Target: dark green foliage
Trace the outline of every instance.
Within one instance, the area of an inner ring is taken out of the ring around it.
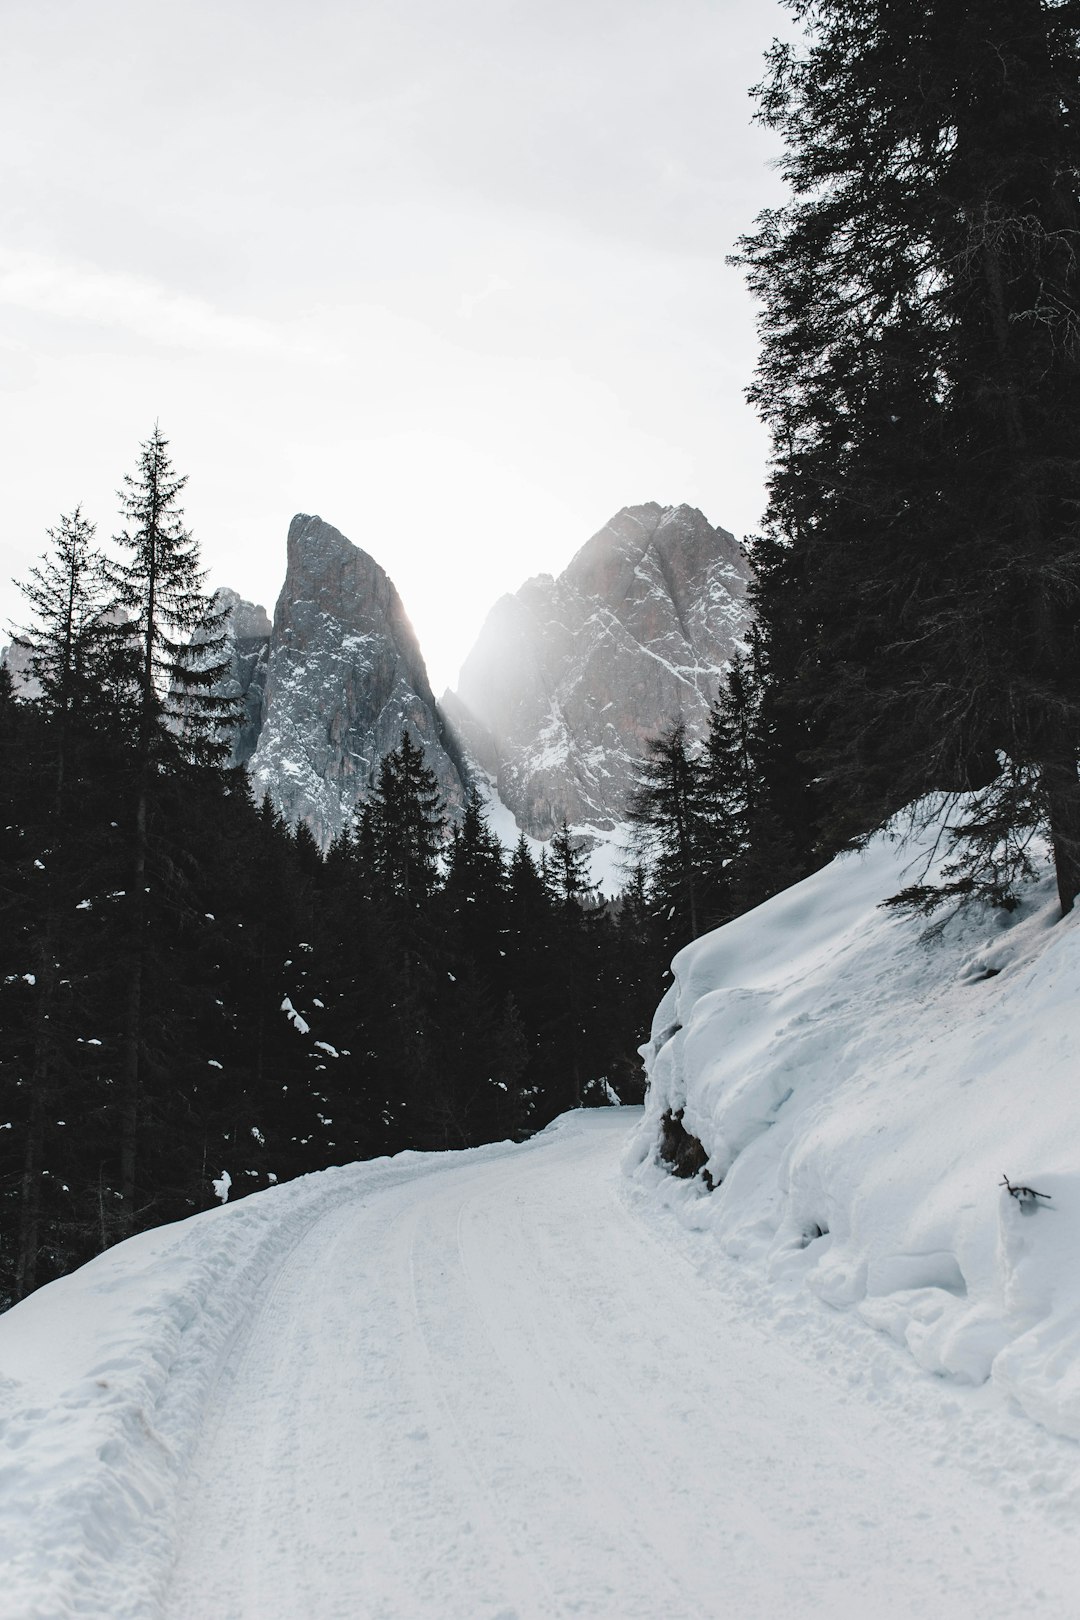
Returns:
[[[63,793],[64,762],[61,754],[73,727],[81,723],[84,731],[92,727],[95,713],[115,674],[112,655],[118,628],[108,622],[104,560],[93,544],[95,528],[77,508],[70,516],[62,516],[56,529],[48,531],[51,547],[20,586],[34,621],[16,633],[16,644],[29,653],[30,673],[38,689],[37,708],[53,720],[57,747],[58,793]]]
[[[1080,127],[1080,19],[1074,6],[1038,0],[790,0],[804,31],[800,46],[774,45],[759,99],[761,120],[784,137],[791,202],[761,216],[740,257],[763,306],[761,359],[752,397],[773,433],[773,461],[765,535],[755,545],[755,600],[768,660],[762,702],[790,777],[772,805],[776,835],[803,869],[866,835],[905,804],[933,792],[957,796],[951,867],[937,893],[1009,899],[1026,866],[1029,833],[1049,833],[1065,911],[1080,887],[1080,516],[1076,403],[1080,369]]]
[[[221,730],[236,718],[234,700],[215,695],[211,688],[228,672],[224,630],[225,614],[203,590],[205,575],[199,564],[199,546],[186,528],[179,498],[188,480],[174,472],[165,438],[156,424],[150,439],[140,449],[136,476],[127,475],[119,497],[127,525],[114,540],[124,556],[104,569],[113,604],[125,614],[123,629],[137,711],[135,734],[137,759],[167,757],[174,751],[191,763],[219,763],[227,753]]]
[[[688,741],[684,723],[676,722],[648,744],[628,813],[640,872],[626,898],[645,908],[654,944],[666,962],[681,945],[751,908],[807,874],[813,822],[798,743],[770,698],[777,684],[770,682],[768,656],[755,627],[747,651],[738,653],[721,684],[703,743]]]
[[[577,906],[587,903],[590,893],[587,856],[584,848],[575,843],[565,817],[547,847],[546,877],[552,893],[564,907]]]
[[[399,748],[384,756],[380,762],[377,788],[371,804],[376,870],[384,893],[397,899],[402,915],[421,910],[436,885],[446,810],[440,798],[434,773],[424,764],[422,750],[412,742],[408,729],[404,730]]]
[[[68,742],[70,794],[56,813],[57,714],[43,701],[19,702],[0,679],[0,1172],[0,1297],[9,1302],[130,1232],[212,1206],[225,1173],[231,1199],[312,1169],[412,1147],[453,1148],[530,1134],[568,1105],[641,1095],[634,1052],[658,993],[640,946],[640,903],[614,910],[590,903],[582,855],[566,829],[544,880],[523,839],[508,861],[472,797],[447,843],[440,839],[446,813],[410,736],[388,757],[355,833],[339,836],[324,858],[304,826],[290,832],[268,802],[255,806],[244,774],[189,760],[166,738],[147,789],[137,1094],[126,1089],[131,1006],[130,799],[139,718],[133,703],[73,725]]]
[[[131,721],[116,733],[129,758],[117,795],[118,820],[126,844],[126,871],[116,892],[124,898],[115,950],[125,983],[119,1020],[119,1193],[125,1230],[130,1232],[161,1195],[159,1185],[151,1189],[139,1152],[168,1131],[158,1096],[190,1034],[190,1014],[184,996],[171,992],[184,945],[202,933],[196,881],[202,845],[196,834],[196,819],[174,809],[188,788],[194,800],[221,798],[224,783],[216,768],[227,753],[221,729],[235,717],[235,704],[212,690],[229,668],[224,653],[223,613],[203,592],[197,545],[185,527],[179,498],[187,480],[175,473],[158,426],[140,451],[136,476],[127,476],[119,500],[128,525],[114,542],[126,556],[104,568],[111,617],[121,617],[122,676]]]
[[[639,784],[630,801],[626,816],[633,829],[636,855],[648,864],[650,901],[672,948],[695,938],[712,923],[711,909],[714,869],[710,837],[713,802],[709,795],[699,754],[688,743],[684,721],[674,721],[664,733],[648,742],[638,773]]]

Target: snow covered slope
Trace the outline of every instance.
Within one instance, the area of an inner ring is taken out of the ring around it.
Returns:
[[[760,1267],[775,1295],[795,1300],[807,1290],[900,1341],[923,1368],[958,1381],[996,1386],[1048,1429],[1080,1440],[1080,914],[1060,922],[1050,881],[1035,885],[1013,915],[976,908],[935,926],[879,908],[879,902],[903,886],[917,853],[884,836],[682,951],[674,962],[675,981],[658,1010],[646,1059],[651,1081],[645,1121],[627,1161],[633,1173],[654,1184],[662,1117],[669,1110],[704,1147],[717,1190],[707,1193],[703,1177],[665,1189],[693,1225],[714,1232],[725,1252]],[[1022,1204],[1000,1185],[1004,1175],[1049,1197]]]
[[[616,898],[626,886],[628,866],[632,858],[632,828],[628,822],[620,822],[605,830],[589,824],[568,826],[571,836],[585,853],[589,886],[608,899]],[[473,782],[479,794],[488,826],[508,854],[512,852],[522,836],[538,864],[545,852],[546,841],[522,830],[509,807],[501,800],[495,778],[473,764]]]

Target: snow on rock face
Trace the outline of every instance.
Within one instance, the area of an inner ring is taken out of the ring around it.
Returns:
[[[540,574],[496,604],[462,670],[458,690],[443,701],[478,762],[497,779],[499,794],[528,834],[549,837],[563,820],[609,830],[622,819],[645,742],[680,715],[693,733],[703,731],[721,674],[747,628],[747,560],[732,536],[686,505],[666,508],[653,503],[623,509],[579,551],[558,579]]]
[[[625,1162],[630,1173],[654,1186],[662,1117],[670,1110],[704,1146],[716,1191],[706,1194],[703,1178],[680,1191],[689,1222],[712,1229],[726,1253],[759,1267],[776,1295],[792,1299],[806,1288],[834,1307],[849,1308],[905,1346],[925,1370],[969,1383],[990,1381],[1048,1429],[1080,1440],[1080,1093],[1075,1082],[1080,1034],[1080,914],[1060,922],[1051,880],[1035,886],[1012,916],[975,907],[932,929],[923,920],[879,909],[882,900],[902,887],[915,853],[884,834],[752,912],[686,948],[674,960],[675,981],[658,1009],[645,1058],[650,1080],[645,1121]],[[1026,1208],[1000,1185],[1003,1175],[1051,1196]]]
[[[454,747],[433,696],[417,641],[393,583],[375,560],[318,517],[299,514],[289,525],[287,576],[277,603],[269,642],[258,737],[247,761],[257,799],[267,792],[289,822],[305,821],[324,847],[346,825],[375,782],[380,759],[399,745],[406,725],[451,806],[461,802],[463,790]]]

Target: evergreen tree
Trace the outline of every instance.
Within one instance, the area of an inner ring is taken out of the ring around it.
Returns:
[[[592,1083],[606,1066],[596,1049],[607,1050],[604,1035],[593,1018],[600,979],[602,916],[589,875],[587,850],[575,842],[565,817],[545,850],[546,880],[553,905],[548,928],[549,995],[548,1026],[552,1042],[544,1088],[553,1113],[582,1105]]]
[[[153,759],[168,763],[173,750],[194,764],[219,764],[228,752],[221,732],[236,716],[235,701],[212,690],[228,674],[225,627],[226,609],[205,593],[198,544],[186,528],[180,498],[188,478],[175,473],[164,436],[157,425],[141,449],[135,475],[126,475],[118,498],[128,526],[114,539],[126,557],[107,566],[107,578],[117,603],[130,616],[125,626],[135,698],[135,755],[140,768]]]
[[[701,934],[710,925],[715,888],[710,840],[713,817],[707,792],[704,763],[688,742],[684,721],[673,721],[663,733],[647,742],[645,755],[637,768],[637,783],[627,809],[635,853],[649,872],[650,900],[672,950]]]
[[[763,304],[762,357],[752,396],[773,432],[773,466],[766,534],[756,548],[757,604],[774,670],[765,705],[807,759],[803,789],[817,776],[829,805],[811,860],[867,832],[909,800],[935,790],[976,795],[957,816],[955,865],[943,892],[981,892],[1008,902],[1032,826],[1048,828],[1064,911],[1080,889],[1080,638],[1080,459],[1071,422],[1080,355],[1080,263],[1074,251],[1078,219],[1080,23],[1074,7],[1045,0],[790,0],[805,43],[772,47],[759,117],[784,137],[791,203],[761,216],[741,255]]]
[[[711,926],[735,917],[800,879],[811,869],[818,824],[813,787],[807,780],[803,751],[806,745],[788,702],[786,687],[772,675],[771,662],[755,625],[751,629],[749,651],[737,655],[723,681],[711,713],[702,764],[701,792],[707,808],[706,850],[713,898]]]
[[[523,935],[531,926],[539,927],[548,907],[548,893],[546,884],[525,836],[522,831],[511,855],[508,876],[508,887],[518,931]]]
[[[659,928],[649,901],[645,867],[640,862],[629,871],[626,884],[611,909],[611,925],[606,953],[603,996],[616,1036],[613,1040],[608,1068],[611,1085],[624,1103],[640,1103],[644,1100],[645,1075],[637,1050],[648,1032],[651,1016],[665,989],[665,978],[670,978],[666,933]]]
[[[406,727],[398,748],[385,755],[380,762],[378,781],[373,799],[372,822],[377,870],[385,893],[395,896],[406,913],[420,909],[436,887],[445,821],[445,809],[434,773],[424,763],[422,748],[414,744]]]
[[[730,840],[736,847],[744,846],[749,838],[761,783],[755,756],[761,695],[760,685],[750,653],[738,652],[721,684],[717,699],[712,708],[705,750],[705,792],[721,801],[725,818],[731,823]]]
[[[520,1080],[526,1121],[534,1125],[546,1123],[558,1109],[548,1105],[548,1091],[559,1067],[556,1046],[559,987],[557,942],[555,936],[555,901],[549,885],[522,832],[511,855],[507,879],[508,918],[507,939],[508,972],[507,981],[524,1033],[527,1061]]]
[[[95,528],[77,507],[70,516],[62,516],[57,527],[47,531],[51,549],[31,568],[27,580],[17,583],[32,613],[34,621],[16,632],[15,643],[29,653],[29,671],[38,689],[35,700],[40,711],[52,721],[50,732],[55,747],[56,793],[58,805],[64,794],[68,744],[79,721],[89,730],[111,680],[110,657],[116,628],[108,623],[112,603],[106,596],[105,561],[94,545]]]
[[[85,951],[89,931],[78,908],[83,896],[96,886],[109,836],[101,816],[102,792],[116,747],[115,628],[110,622],[102,559],[93,544],[94,528],[77,509],[48,532],[50,547],[20,586],[33,618],[15,637],[27,652],[36,694],[26,710],[36,740],[32,755],[17,768],[23,799],[17,811],[25,860],[31,857],[34,880],[27,890],[29,906],[20,931],[25,983],[32,986],[32,1031],[25,1055],[16,1063],[14,1111],[21,1116],[22,1158],[17,1250],[14,1262],[14,1294],[17,1299],[35,1287],[43,1255],[66,1248],[56,1224],[64,1216],[52,1193],[68,1184],[59,1167],[68,1155],[56,1131],[67,1131],[66,1115],[86,1115],[88,1101],[82,1085],[77,1029],[89,986],[101,980]]]
[[[554,895],[564,907],[588,904],[593,888],[590,878],[587,852],[582,845],[576,844],[565,817],[550,841],[547,852],[547,877]]]
[[[508,924],[507,878],[501,845],[487,823],[478,794],[473,789],[467,794],[462,820],[452,829],[439,910],[453,953],[470,957],[494,984],[503,976],[500,965],[505,957],[505,937]]]
[[[440,1107],[436,1033],[432,1015],[435,1004],[435,989],[447,970],[431,903],[440,880],[439,863],[445,823],[445,809],[434,773],[424,764],[423,753],[404,729],[399,747],[383,757],[372,802],[371,833],[378,885],[377,919],[391,976],[387,989],[386,1020],[383,1027],[382,1081],[388,1093],[399,1099],[399,1118],[412,1146],[445,1147],[445,1111]]]
[[[178,892],[167,881],[181,870],[174,858],[153,859],[167,853],[160,840],[155,846],[155,814],[168,787],[168,776],[189,764],[206,769],[220,762],[226,752],[219,733],[233,713],[233,703],[212,691],[225,674],[223,614],[204,593],[197,544],[185,527],[179,499],[187,480],[173,470],[166,441],[157,426],[141,449],[135,476],[127,476],[119,498],[128,525],[116,539],[126,559],[109,567],[108,579],[117,601],[129,616],[124,628],[134,717],[127,805],[130,856],[125,963],[126,990],[122,1026],[119,1189],[128,1230],[135,1228],[139,1118],[148,1058],[166,1050],[158,1012],[146,999],[148,964],[158,967],[158,986],[167,986],[164,959],[151,951],[151,940],[161,946],[171,930],[166,918]],[[149,878],[155,879],[153,907],[148,902]]]
[[[477,792],[468,792],[462,819],[452,832],[444,884],[438,899],[446,977],[437,1014],[440,1030],[440,1097],[446,1120],[448,1142],[464,1145],[519,1135],[528,1124],[529,1104],[522,1082],[529,1062],[528,1034],[513,992],[522,970],[522,960],[512,949],[510,892],[502,849],[487,823]]]

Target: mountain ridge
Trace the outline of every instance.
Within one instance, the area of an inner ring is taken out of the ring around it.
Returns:
[[[496,602],[462,668],[457,689],[441,699],[475,761],[495,780],[500,796],[531,836],[549,837],[564,817],[572,824],[610,832],[621,820],[647,740],[673,719],[683,718],[691,735],[703,733],[722,673],[741,643],[750,619],[745,601],[750,563],[734,538],[687,504],[665,508],[654,502],[622,509],[581,547],[560,575],[536,574]]]
[[[457,688],[435,698],[416,635],[391,577],[371,555],[318,515],[296,513],[288,528],[285,575],[272,616],[228,587],[216,593],[227,614],[231,669],[216,691],[238,702],[228,763],[247,768],[256,797],[267,796],[290,824],[304,822],[323,849],[348,827],[377,784],[380,761],[397,746],[406,725],[433,772],[452,819],[458,818],[470,784],[501,800],[519,829],[543,841],[566,819],[585,842],[616,841],[646,742],[674,719],[683,719],[691,736],[703,734],[723,670],[747,631],[748,560],[731,533],[710,524],[697,508],[649,503],[622,508],[580,547],[560,574],[538,573],[495,601],[463,665]],[[27,692],[28,673],[16,644],[5,654],[18,688]]]

